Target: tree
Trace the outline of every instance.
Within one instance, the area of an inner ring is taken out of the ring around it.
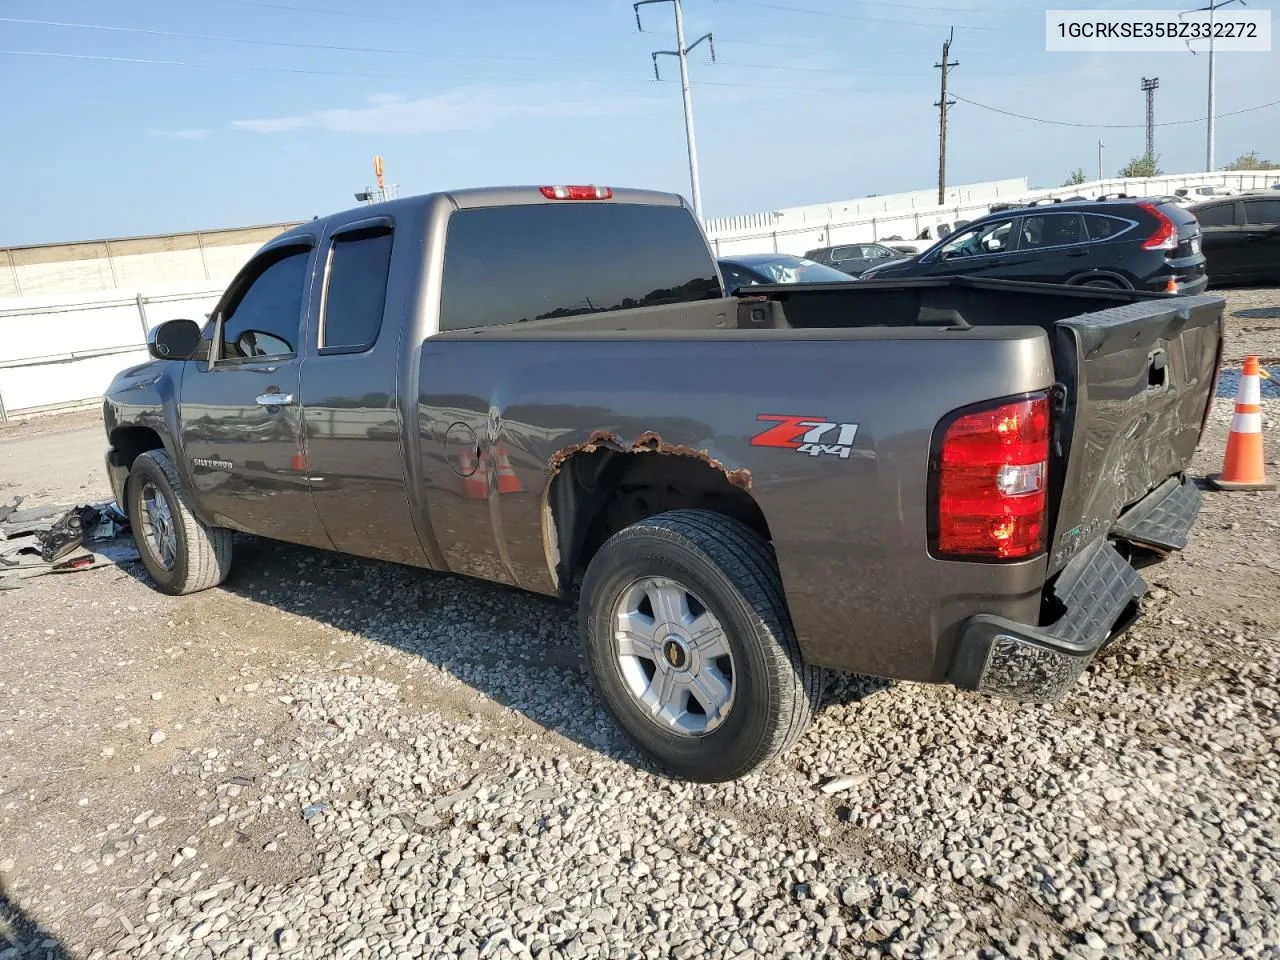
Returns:
[[[1259,159],[1255,150],[1242,155],[1225,167],[1226,171],[1266,171],[1280,169],[1280,164]]]
[[[1063,184],[1064,187],[1075,186],[1085,183],[1087,178],[1082,168],[1078,168],[1072,172]]]
[[[1148,155],[1141,155],[1134,158],[1124,167],[1119,171],[1118,176],[1125,178],[1135,178],[1152,177],[1162,175],[1163,171],[1158,166],[1159,158]]]

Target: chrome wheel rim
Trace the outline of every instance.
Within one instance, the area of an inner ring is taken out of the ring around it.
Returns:
[[[612,619],[615,656],[624,685],[638,707],[666,731],[694,738],[711,733],[727,719],[735,698],[734,663],[724,627],[705,604],[690,589],[670,578],[646,577],[628,585],[614,605]]]
[[[177,546],[176,530],[169,504],[157,486],[152,481],[146,481],[143,486],[139,496],[140,517],[143,536],[152,558],[166,570],[172,569],[176,560]]]

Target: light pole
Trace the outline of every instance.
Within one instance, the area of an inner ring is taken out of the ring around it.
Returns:
[[[1097,144],[1098,152],[1098,178],[1100,181],[1104,179],[1103,172],[1103,151],[1105,144],[1100,139]]]
[[[1210,31],[1208,57],[1208,90],[1207,123],[1206,165],[1207,172],[1213,173],[1215,167],[1215,72],[1214,27],[1216,10],[1236,2],[1247,7],[1245,0],[1218,0],[1205,7],[1179,13],[1180,19],[1191,13],[1210,12],[1209,25]],[[1188,40],[1187,45],[1194,55],[1195,51]]]

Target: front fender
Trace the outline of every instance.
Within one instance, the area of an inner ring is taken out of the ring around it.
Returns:
[[[128,431],[145,430],[155,434],[174,466],[188,494],[188,504],[201,522],[210,522],[194,493],[186,457],[182,456],[179,399],[181,383],[188,362],[153,360],[125,370],[118,374],[104,395],[103,419],[108,442],[107,468],[116,500],[123,507],[129,467],[140,451],[137,441],[128,442]]]

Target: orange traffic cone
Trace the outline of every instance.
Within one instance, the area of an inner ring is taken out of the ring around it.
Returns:
[[[307,463],[305,455],[303,451],[303,441],[299,437],[295,442],[295,452],[291,459],[291,469],[296,472],[306,472],[307,468]]]
[[[463,478],[463,493],[467,498],[476,499],[486,499],[488,495],[488,486],[483,453],[477,449],[474,456],[471,450],[463,450],[459,455],[459,470]]]
[[[1268,375],[1261,370],[1258,356],[1247,356],[1244,362],[1233,418],[1227,444],[1222,472],[1208,478],[1211,484],[1220,490],[1273,490],[1278,484],[1266,478],[1263,446],[1260,378]]]
[[[1167,282],[1165,293],[1173,294],[1179,293],[1176,279],[1174,277],[1170,277]]]
[[[495,450],[495,462],[499,493],[504,494],[522,492],[523,488],[510,463],[506,449],[504,445],[499,445]]]

